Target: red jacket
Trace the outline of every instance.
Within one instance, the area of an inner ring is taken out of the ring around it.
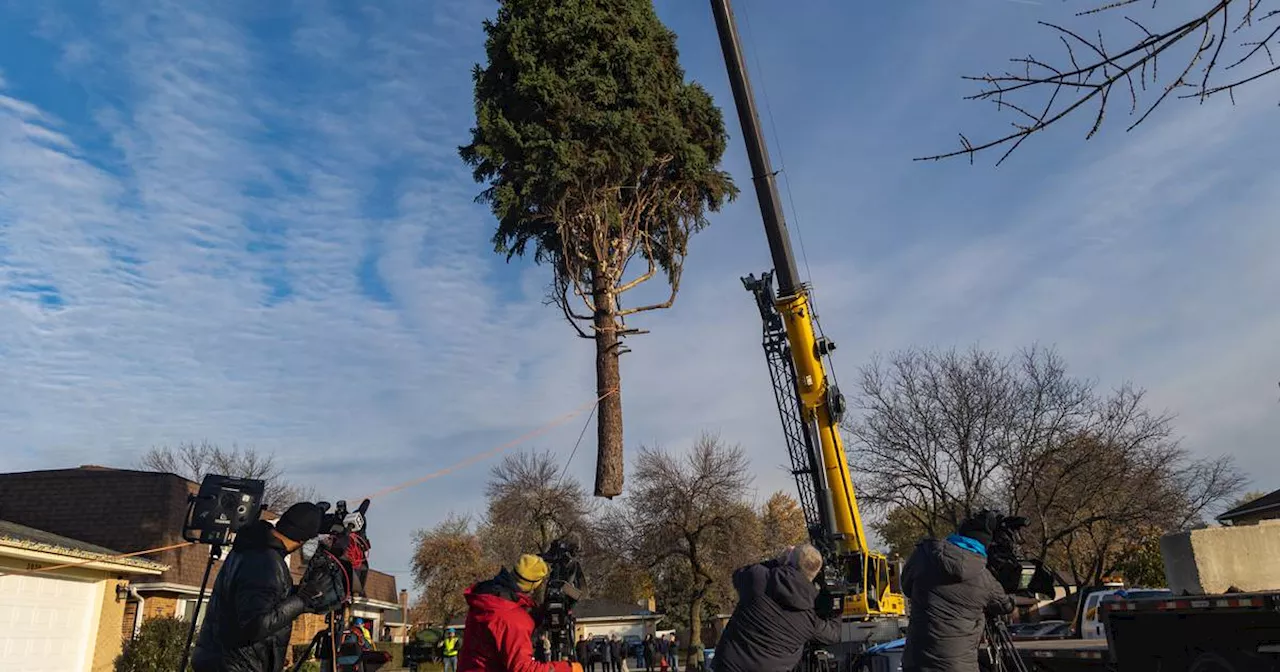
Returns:
[[[464,596],[469,606],[461,649],[458,658],[458,672],[573,672],[570,662],[539,663],[534,660],[532,641],[535,624],[529,612],[536,606],[532,599],[526,594],[504,588],[499,580],[479,583],[466,590]]]

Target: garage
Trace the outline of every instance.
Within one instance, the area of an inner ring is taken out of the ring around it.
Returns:
[[[615,635],[624,640],[638,640],[655,631],[657,621],[661,619],[663,615],[654,612],[650,604],[637,604],[601,599],[588,599],[579,603],[575,609],[577,632],[577,637],[597,638]]]
[[[55,577],[8,575],[0,577],[0,656],[4,669],[21,670],[31,672],[62,672],[85,669],[85,657],[93,649],[85,644],[94,641],[91,632],[98,611],[96,582]]]
[[[166,566],[139,558],[120,558],[116,551],[0,520],[0,670],[28,672],[95,672],[109,669],[122,647],[122,626],[129,577],[158,576]]]

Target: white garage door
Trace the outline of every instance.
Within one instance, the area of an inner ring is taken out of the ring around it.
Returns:
[[[579,630],[588,637],[617,635],[620,639],[629,636],[644,637],[645,631],[643,623],[629,622],[585,622],[579,621],[578,626]]]
[[[97,584],[52,577],[0,575],[0,670],[31,672],[78,672],[83,669],[96,639],[90,634]]]

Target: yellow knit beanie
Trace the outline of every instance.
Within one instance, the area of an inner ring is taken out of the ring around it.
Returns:
[[[514,571],[518,586],[521,591],[526,593],[533,592],[545,579],[549,571],[547,564],[540,556],[529,554],[522,554],[516,564]]]

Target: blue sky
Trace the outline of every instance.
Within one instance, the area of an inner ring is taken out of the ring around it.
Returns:
[[[480,22],[495,6],[482,0],[356,3],[195,3],[109,0],[98,3],[0,3],[0,421],[7,469],[34,469],[94,463],[128,466],[150,445],[202,439],[274,452],[329,497],[355,497],[444,467],[515,438],[593,397],[593,349],[540,302],[547,273],[525,262],[506,264],[489,249],[492,220],[472,199],[479,189],[455,154],[471,123],[470,67],[483,56]],[[1029,0],[917,0],[871,5],[823,0],[739,3],[759,93],[776,129],[774,156],[794,197],[793,220],[846,381],[871,354],[911,346],[1055,344],[1076,373],[1111,387],[1127,379],[1148,388],[1152,405],[1178,414],[1178,433],[1197,454],[1233,453],[1262,489],[1276,488],[1280,315],[1275,309],[1280,171],[1275,167],[1277,82],[1265,80],[1230,104],[1177,102],[1129,134],[1119,107],[1099,137],[1083,143],[1084,119],[1034,139],[998,169],[994,158],[923,165],[909,158],[953,147],[957,132],[996,134],[1004,121],[961,97],[974,89],[959,79],[1053,42],[1033,21],[1064,16],[1062,4]],[[737,279],[770,263],[750,191],[696,238],[676,308],[635,321],[654,333],[632,339],[623,369],[627,443],[682,447],[705,429],[748,448],[761,497],[790,485],[758,338],[758,314]],[[375,566],[406,569],[410,534],[453,511],[478,513],[487,464],[478,464],[375,503]],[[658,0],[660,14],[679,35],[684,65],[725,106],[732,109],[709,8],[692,0]],[[578,418],[526,444],[566,456],[582,426]],[[749,175],[734,118],[726,165],[746,189]],[[588,444],[569,468],[588,481],[593,467]]]

